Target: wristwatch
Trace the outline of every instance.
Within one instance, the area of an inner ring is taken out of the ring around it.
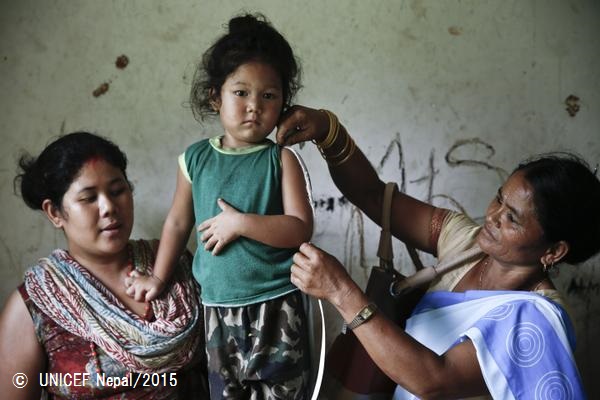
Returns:
[[[347,328],[354,329],[367,321],[374,315],[377,310],[377,306],[373,303],[369,303],[364,307],[360,310],[351,322],[347,324]]]

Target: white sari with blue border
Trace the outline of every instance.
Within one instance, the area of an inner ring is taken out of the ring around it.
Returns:
[[[493,399],[549,399],[586,399],[585,394],[573,355],[575,344],[574,329],[564,308],[541,295],[529,292],[505,291],[477,291],[457,292],[438,291],[427,293],[415,309],[412,317],[407,321],[406,332],[437,354],[442,354],[455,345],[467,339],[471,340],[476,349],[477,356],[485,382]],[[394,400],[415,399],[413,395],[399,386],[394,395]]]

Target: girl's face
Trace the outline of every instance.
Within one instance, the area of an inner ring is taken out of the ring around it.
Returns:
[[[233,73],[229,75],[222,86],[220,93],[214,105],[219,114],[225,133],[222,145],[228,148],[236,148],[248,146],[263,141],[274,129],[278,121],[283,105],[283,98],[281,80],[279,75],[270,65],[259,62],[249,62],[239,66]]]
[[[102,159],[94,159],[85,163],[63,197],[62,210],[46,211],[49,217],[56,227],[62,228],[66,237],[71,255],[80,261],[94,259],[110,258],[125,250],[133,225],[133,204],[132,191],[121,170]]]
[[[478,243],[483,251],[501,262],[514,265],[539,265],[542,256],[549,245],[544,239],[543,231],[537,218],[534,205],[534,194],[533,189],[521,171],[512,174],[498,191],[496,198],[488,206],[485,223],[477,238]]]

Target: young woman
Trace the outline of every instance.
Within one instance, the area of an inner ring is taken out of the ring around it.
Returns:
[[[23,199],[30,208],[43,211],[51,223],[65,234],[67,248],[55,250],[28,270],[23,283],[9,298],[0,316],[0,392],[5,399],[39,399],[42,392],[52,399],[70,398],[135,399],[147,398],[204,399],[207,395],[202,316],[198,301],[198,289],[192,277],[189,256],[177,260],[176,274],[162,297],[151,302],[135,300],[126,295],[126,280],[133,271],[141,275],[151,275],[157,241],[129,240],[133,224],[133,204],[132,189],[126,174],[127,158],[114,143],[90,133],[76,132],[61,137],[49,145],[36,158],[22,157],[20,164],[22,171],[17,179]],[[27,384],[22,388],[23,377],[27,376]]]

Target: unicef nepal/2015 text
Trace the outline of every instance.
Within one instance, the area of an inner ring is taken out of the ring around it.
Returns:
[[[122,376],[108,376],[104,373],[98,374],[91,374],[86,372],[84,373],[39,373],[39,383],[41,387],[56,386],[64,386],[68,387],[87,386],[91,385],[101,387],[101,386],[120,387],[130,387],[134,388],[139,387],[177,386],[177,372],[165,373],[134,373],[130,372]]]

